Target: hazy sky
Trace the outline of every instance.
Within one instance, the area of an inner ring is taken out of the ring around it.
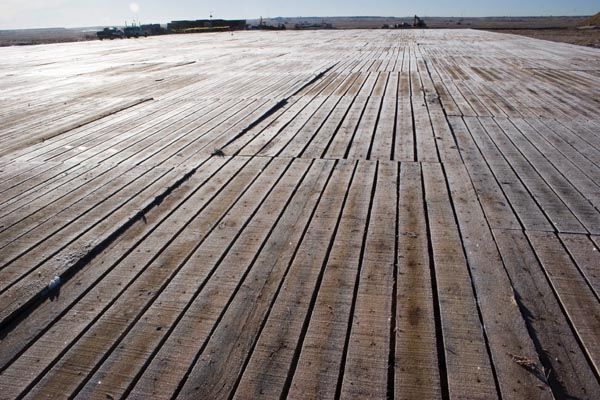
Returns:
[[[122,24],[127,20],[138,19],[143,23],[164,23],[177,19],[196,19],[207,18],[212,11],[213,18],[250,18],[284,16],[341,16],[358,15],[381,16],[407,16],[416,14],[426,16],[507,16],[540,15],[590,15],[600,11],[600,0],[456,0],[452,1],[432,0],[288,0],[228,0],[212,1],[202,0],[4,0],[0,0],[0,29],[47,27],[73,27]]]

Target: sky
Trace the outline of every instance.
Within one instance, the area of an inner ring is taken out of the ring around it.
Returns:
[[[408,16],[416,14],[424,16],[526,16],[569,15],[591,15],[600,11],[600,0],[443,0],[287,0],[224,0],[218,1],[196,0],[0,0],[0,29],[101,26],[106,25],[121,25],[126,21],[138,20],[142,23],[163,23],[179,19],[199,19],[208,18],[211,12],[214,18],[241,18],[248,19],[261,17],[336,16]]]

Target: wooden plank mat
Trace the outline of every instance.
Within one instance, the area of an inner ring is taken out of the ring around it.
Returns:
[[[0,338],[0,398],[68,398],[387,399],[600,399],[600,138],[599,51],[509,35],[469,30],[358,30],[210,33],[153,37],[145,39],[0,49]]]

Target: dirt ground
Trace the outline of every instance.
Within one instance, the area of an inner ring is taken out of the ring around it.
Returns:
[[[568,29],[489,29],[490,31],[520,35],[539,39],[557,42],[561,42],[596,48],[600,48],[600,29],[584,29],[570,28]]]

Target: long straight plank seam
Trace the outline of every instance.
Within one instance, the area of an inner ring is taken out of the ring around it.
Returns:
[[[51,161],[55,158],[59,157],[73,149],[63,146],[75,142],[80,146],[99,140],[103,141],[119,135],[118,129],[125,127],[132,129],[137,129],[146,125],[151,121],[160,120],[160,113],[169,113],[179,105],[183,108],[182,112],[187,109],[184,99],[173,103],[169,103],[165,106],[160,107],[161,102],[156,103],[154,107],[147,109],[140,110],[138,114],[128,115],[123,116],[123,120],[115,122],[107,122],[107,126],[101,126],[89,132],[85,129],[80,132],[76,130],[70,135],[66,136],[63,135],[60,139],[54,140],[43,146],[34,146],[26,152],[18,153],[16,160],[30,161],[34,159],[43,157],[43,161]],[[112,131],[117,131],[115,136],[111,136]],[[103,136],[105,133],[109,133],[108,137]],[[94,136],[99,134],[103,137]]]
[[[413,104],[413,96],[417,95],[413,91],[413,85],[414,87],[413,78],[413,72],[417,72],[412,70],[414,64],[410,61],[412,58],[411,56],[414,51],[413,49],[412,53],[409,46],[409,58],[407,75],[408,81],[408,92],[409,98],[402,101],[406,101],[410,104],[410,108],[412,127],[412,143],[413,147],[412,149],[414,162],[419,162],[418,156],[417,139],[417,130],[415,120],[415,108]]]
[[[303,157],[304,153],[309,147],[325,125],[338,108],[345,96],[351,88],[355,82],[359,79],[359,75],[357,74],[352,77],[352,78],[347,87],[341,94],[337,94],[336,91],[332,92],[331,96],[337,95],[339,98],[331,110],[323,120],[319,126],[314,132],[310,139],[306,141],[306,143],[303,147],[298,154],[298,157]],[[339,127],[343,121],[343,117],[334,130],[329,141],[325,147],[325,153],[327,149]],[[353,97],[352,102],[355,101]],[[285,147],[281,150],[284,151]],[[351,74],[348,76],[352,76]]]
[[[112,243],[136,222],[140,220],[144,220],[144,215],[149,212],[152,208],[157,207],[172,193],[186,182],[203,165],[211,158],[207,158],[184,174],[172,184],[166,187],[164,191],[156,196],[131,216],[106,237],[102,239],[92,247],[74,263],[59,275],[60,278],[63,283],[72,278],[88,264],[90,260],[100,253]],[[52,294],[53,291],[47,286],[42,288],[38,292],[22,303],[22,305],[0,320],[0,332],[9,325],[11,321],[21,313],[28,313],[32,306],[34,307],[42,302]]]
[[[521,139],[521,136],[536,152],[540,153],[534,146],[530,144],[523,134],[512,120],[508,119],[504,120],[500,119],[496,121],[502,130],[505,136],[511,144],[523,158],[531,168],[560,200],[587,232],[594,234],[600,231],[600,226],[596,227],[592,225],[588,220],[595,215],[598,222],[600,222],[600,213],[589,200],[578,191],[571,182],[567,180],[561,172],[552,164],[550,164],[551,171],[543,169],[532,155],[526,156],[522,147],[518,145],[516,139]],[[556,181],[557,179],[561,180],[562,185],[558,185]],[[567,188],[562,186],[568,186],[571,190],[566,191]],[[591,207],[591,215],[587,212]],[[518,133],[515,138],[516,131]],[[497,122],[502,121],[502,124]],[[554,170],[556,174],[552,173]]]
[[[586,350],[586,347],[576,330],[575,325],[568,313],[555,288],[550,279],[550,274],[544,266],[528,235],[524,234],[528,244],[537,260],[540,267],[542,269],[548,285],[551,289],[564,317],[568,322],[569,326],[589,365],[590,369],[594,374],[600,385],[600,371],[595,367],[592,359]],[[598,295],[572,255],[565,244],[559,233],[554,232],[554,234],[573,264],[586,282],[591,292],[596,296],[596,300],[600,302]],[[545,360],[547,365],[544,365],[545,368],[550,368],[548,372],[549,376],[548,380],[557,398],[560,398],[564,390],[553,373],[548,360]],[[545,356],[543,348],[536,338],[535,330],[526,317],[525,320],[529,329],[531,329],[531,336],[538,350],[540,356],[540,360],[544,361]],[[524,306],[519,294],[517,292],[516,300],[519,306],[522,310],[522,315],[527,315],[527,310]]]
[[[76,264],[80,267],[85,265],[85,263],[79,263],[81,258],[92,251],[103,243],[111,243],[135,222],[133,219],[143,219],[145,212],[158,204],[163,197],[159,195],[145,203],[133,216],[126,216],[117,223],[116,229],[112,230],[108,235],[102,238],[97,238],[94,242],[90,242],[87,248],[83,249],[84,253],[78,260],[74,262],[59,273],[59,278],[66,271],[72,270],[76,271],[78,268],[73,269]],[[76,237],[72,239],[57,250],[56,249],[50,250],[51,254],[47,256],[22,274],[12,278],[1,291],[3,294],[22,284],[27,277],[31,275],[39,268],[69,246],[76,242],[79,238],[101,224],[106,218],[97,221],[82,232],[77,232]],[[25,299],[19,299],[17,304],[12,303],[4,306],[0,322],[0,329],[5,325],[6,321],[11,319],[23,306],[27,306],[38,297],[45,298],[53,294],[54,290],[47,286],[43,282],[39,281],[40,276],[33,279],[38,279],[36,291],[32,295]],[[169,169],[151,181],[148,186],[145,186],[128,199],[127,201],[132,201],[139,195],[168,175],[174,169]],[[23,254],[20,254],[3,267],[3,270],[13,263],[12,262],[21,258]],[[111,209],[107,217],[117,212],[122,207],[121,206]],[[174,185],[168,187],[166,192],[170,192],[169,187],[174,187]],[[43,242],[43,241],[36,243],[36,246]],[[34,249],[30,248],[28,252]]]
[[[352,87],[354,83],[359,79],[359,75],[353,75],[349,74],[335,90],[331,90],[326,99],[314,112],[306,121],[305,123],[287,143],[281,147],[275,156],[281,156],[292,151],[287,149],[296,141],[296,139],[308,124],[313,121],[314,116],[318,114],[327,102],[332,99],[338,98],[334,105],[324,118],[323,117],[319,125],[315,128],[313,133],[304,146],[297,154],[299,154],[301,158],[306,149],[310,146],[315,138],[321,131],[323,127],[334,113],[346,94]],[[345,83],[350,77],[350,80],[347,84],[342,93],[338,93],[340,87],[344,87]],[[327,87],[323,87],[318,93],[314,95],[315,97],[326,91]],[[286,127],[282,127],[279,132],[281,132]],[[265,144],[264,149],[269,145]],[[309,102],[305,108],[309,106]],[[296,116],[300,114],[299,111]]]
[[[205,395],[240,400],[256,398],[352,397],[445,399],[456,398],[597,398],[600,386],[600,279],[596,275],[600,194],[594,162],[600,157],[598,103],[591,91],[600,81],[600,72],[589,67],[600,56],[593,50],[477,30],[312,31],[308,32],[177,35],[141,42],[125,41],[55,48],[4,48],[0,136],[11,146],[143,97],[156,99],[0,157],[0,192],[7,202],[0,206],[0,252],[9,260],[22,251],[27,253],[0,271],[0,348],[0,384],[4,397],[57,396],[135,398]],[[2,326],[2,318],[43,289],[49,280],[89,256],[90,260],[61,285],[60,297],[46,296]],[[139,219],[137,214],[200,162],[203,166]],[[134,222],[95,255],[87,253],[135,216]],[[133,165],[138,167],[107,186],[110,176]],[[183,266],[178,264],[199,241],[202,245]],[[205,62],[189,61],[198,50],[207,56]],[[290,100],[270,113],[286,95]],[[28,394],[21,390],[37,379]]]
[[[478,122],[481,126],[483,135],[493,147],[505,165],[510,169],[512,176],[514,176],[528,197],[535,205],[545,220],[544,224],[548,224],[548,228],[544,229],[537,227],[528,227],[529,224],[524,221],[525,216],[520,213],[515,214],[519,222],[523,227],[524,230],[536,230],[558,232],[558,227],[553,223],[550,215],[546,209],[542,205],[530,186],[526,184],[522,176],[518,173],[513,164],[507,158],[498,145],[493,139],[490,134],[490,126],[486,126],[485,121],[478,118]],[[503,181],[499,175],[498,171],[492,167],[489,157],[484,157],[486,163],[494,176],[506,198],[509,199],[507,191],[503,186]],[[467,128],[481,154],[486,154],[485,150],[479,140],[476,140],[473,134],[473,130],[469,127],[467,122]],[[491,119],[489,119],[493,125],[496,129],[502,129]],[[513,202],[509,200],[512,210],[516,211],[516,206],[513,206]]]
[[[442,319],[442,312],[440,304],[439,291],[437,280],[437,271],[436,271],[432,236],[429,206],[427,205],[425,179],[423,179],[423,163],[418,163],[419,171],[421,175],[421,182],[422,204],[424,212],[427,240],[427,245],[429,260],[429,273],[431,281],[432,297],[436,339],[436,348],[437,354],[439,375],[441,388],[441,395],[443,400],[447,400],[451,399],[448,378],[447,364],[445,352],[446,348],[444,337]]]
[[[371,132],[371,137],[369,147],[366,155],[366,159],[369,160],[371,159],[371,154],[374,144],[378,125],[380,121],[382,110],[384,105],[385,97],[385,93],[387,92],[387,88],[389,84],[391,73],[387,73],[386,82],[385,86],[382,91],[383,93],[381,99],[379,103],[378,110],[375,122],[373,128],[373,132]],[[396,100],[397,102],[397,95]],[[393,150],[393,145],[392,148]]]
[[[366,219],[361,245],[361,249],[358,261],[358,268],[357,268],[352,298],[346,330],[345,340],[342,352],[342,357],[339,368],[337,384],[335,392],[335,398],[339,398],[342,392],[342,388],[349,344],[351,334],[353,325],[354,315],[359,288],[362,268],[364,261],[364,257],[373,205],[376,192],[378,172],[379,172],[379,161],[376,161],[375,172],[373,178],[373,184],[371,190],[368,209]]]
[[[452,134],[453,145],[462,162],[464,165],[464,160],[458,144],[454,130],[449,120],[449,116],[445,106],[444,105],[441,95],[438,89],[435,85],[431,72],[430,68],[434,68],[426,58],[424,58],[424,62],[426,69],[427,74],[432,83],[436,93],[437,97],[435,104],[439,106],[444,116],[445,121],[447,126]],[[435,140],[436,147],[438,158],[442,164],[445,160],[445,158],[441,156],[439,146],[439,140]],[[436,135],[434,126],[433,125],[433,121],[431,118],[431,112],[429,112],[430,123],[432,124],[432,128],[435,136]],[[429,102],[425,101],[426,104],[429,111],[431,111],[429,108]]]
[[[400,94],[399,92],[400,76],[401,72],[397,71],[391,71],[390,73],[396,74],[397,78],[396,89],[396,95],[394,101],[394,116],[392,132],[392,137],[390,153],[390,160],[395,160],[396,138],[398,127],[397,128],[398,120],[398,110]]]
[[[277,132],[261,147],[255,151],[256,154],[260,154],[269,149],[272,148],[273,144],[278,145],[277,140],[282,132],[283,132],[290,126],[294,126],[295,134],[284,144],[279,145],[279,150],[275,153],[269,154],[276,157],[282,156],[287,148],[299,135],[305,127],[320,110],[327,101],[336,95],[333,91],[323,100],[318,104],[316,108],[301,125],[297,130],[294,124],[299,121],[301,122],[303,118],[301,115],[306,109],[310,110],[314,103],[319,101],[318,98],[332,83],[335,83],[335,77],[332,82],[323,81],[322,83],[328,83],[320,87],[317,84],[310,92],[312,94],[306,94],[301,98],[309,99],[305,105],[299,110],[286,122],[282,126],[278,128]],[[342,96],[338,96],[340,97],[336,103],[336,106],[341,100]],[[320,125],[325,123],[326,119],[325,117]],[[306,146],[311,142],[308,140]],[[308,84],[305,88],[309,88]],[[312,93],[314,90],[317,93]],[[241,148],[238,153],[242,150]],[[282,116],[277,117],[281,118]]]
[[[387,381],[387,388],[386,395],[388,399],[394,398],[395,392],[396,354],[397,304],[398,280],[399,260],[398,262],[399,252],[399,240],[400,196],[400,181],[402,166],[401,162],[396,162],[396,200],[395,211],[396,209],[394,232],[395,232],[393,273],[392,292],[389,338],[388,360]],[[394,145],[392,144],[392,151],[390,160],[393,160],[393,155]],[[395,131],[395,122],[394,124],[394,133]]]
[[[150,235],[166,220],[178,210],[180,206],[184,204],[187,199],[191,198],[198,190],[204,186],[209,179],[213,177],[225,166],[224,165],[220,166],[218,170],[214,172],[208,177],[193,191],[166,215],[149,231],[144,235],[132,246],[130,250],[125,252],[114,262],[112,267],[99,277],[89,289],[85,291],[68,307],[55,319],[55,321],[59,320],[63,315],[71,309],[74,304],[89,292],[93,288],[95,284],[101,281],[121,260],[126,258],[140,243]],[[223,185],[221,189],[216,191],[211,198],[211,199],[219,195],[219,194],[228,183],[236,177],[239,172],[243,170],[245,166],[252,159],[248,158],[248,159],[227,182]],[[52,322],[31,341],[31,344],[52,327]],[[2,371],[11,363],[18,358],[18,355],[8,363],[0,369]],[[5,327],[0,328],[0,332],[4,331]],[[27,350],[26,346],[21,353]]]
[[[319,267],[323,262],[338,218],[329,218],[330,209],[336,210],[341,206],[350,183],[350,179],[355,167],[350,162],[336,161],[335,178],[330,179],[311,221],[307,222],[308,226],[299,250],[295,254],[280,293],[273,304],[269,318],[250,358],[235,393],[235,398],[245,398],[252,399],[261,395],[269,395],[273,398],[280,398],[296,348],[296,344],[301,333],[308,312],[309,300],[316,286],[316,281],[321,271]],[[275,336],[278,350],[272,352],[272,341],[263,339]],[[288,319],[289,324],[278,323],[282,319]],[[270,371],[273,365],[280,365],[277,369]],[[297,311],[297,314],[292,314],[291,308]]]
[[[101,182],[96,187],[92,186],[92,191],[87,193],[83,192],[83,196],[75,198],[72,202],[65,204],[62,208],[50,215],[36,218],[33,223],[38,225],[32,226],[26,230],[20,229],[16,234],[12,235],[9,242],[2,241],[0,248],[4,247],[26,234],[37,228],[44,223],[62,213],[66,210],[90,197],[94,198],[94,194],[101,196],[98,192],[102,193],[102,189],[109,187],[114,183],[113,181],[122,176],[126,176],[136,168],[132,166],[128,169],[121,171],[116,166],[103,170],[100,166],[100,171],[96,171],[94,166],[89,170],[85,171],[79,176],[72,179],[83,178],[83,181],[74,188],[61,195],[57,198],[49,199],[40,207],[31,207],[30,204],[34,202],[39,203],[44,196],[33,199],[28,203],[24,204],[4,215],[0,218],[4,219],[11,214],[18,211],[25,206],[30,206],[32,209],[29,214],[21,213],[5,222],[2,229],[0,227],[0,234],[5,236],[4,232],[27,219],[31,219],[39,212],[51,206],[65,197],[74,193],[79,193],[80,189],[87,185],[91,185],[97,179]],[[117,174],[111,176],[111,173],[116,170]],[[60,186],[65,186],[71,182],[66,182]],[[104,183],[103,180],[111,180]],[[88,175],[92,175],[91,180]]]
[[[476,309],[482,332],[486,351],[490,361],[490,367],[495,384],[495,388],[499,399],[502,399],[501,389],[493,356],[485,326],[481,308],[478,298],[478,296],[474,281],[473,274],[469,262],[468,253],[463,241],[463,234],[461,231],[456,209],[453,201],[452,200],[452,194],[445,169],[445,163],[439,163],[443,175],[447,193],[450,200],[449,205],[451,209],[461,246],[462,254],[466,262],[468,274],[472,292],[475,298]]]
[[[542,207],[542,201],[545,196],[541,196],[540,190],[546,191],[553,195],[551,200],[563,206],[568,212],[572,218],[569,218],[581,229],[577,233],[587,232],[576,217],[572,213],[565,204],[547,184],[535,170],[530,170],[540,179],[533,183],[528,178],[529,184],[526,183],[524,174],[519,173],[519,168],[515,164],[514,160],[507,155],[507,149],[502,146],[498,143],[504,136],[504,132],[497,122],[494,118],[482,118],[480,121],[488,138],[501,157],[507,164],[514,175],[525,189],[551,225],[553,232],[559,232],[565,230],[558,225],[561,219],[557,216],[553,218],[548,207]],[[541,182],[543,187],[532,187],[537,182]],[[528,160],[522,156],[522,162],[530,165]],[[507,137],[508,142],[512,147],[512,143]]]
[[[147,367],[158,353],[162,346],[169,338],[171,334],[201,293],[211,278],[215,273],[232,248],[244,232],[245,228],[250,224],[261,209],[262,206],[268,201],[270,194],[278,188],[280,183],[294,163],[294,160],[289,160],[286,167],[273,183],[270,189],[265,195],[260,202],[239,228],[237,233],[229,242],[228,246],[221,254],[211,270],[206,275],[198,286],[195,292],[184,307],[151,354],[144,363],[143,368],[135,375],[138,379],[144,373],[145,367]],[[181,379],[180,387],[182,388],[188,378],[208,341],[221,320],[222,317],[251,268],[251,265],[241,277],[234,291],[223,308],[202,346],[197,350],[192,362],[189,366],[187,371]],[[75,397],[94,375],[97,370],[102,366],[103,362],[119,344],[116,343],[111,351],[106,352],[103,360],[97,363],[95,368],[90,371],[87,379],[82,382],[74,393]],[[296,189],[299,187],[310,170],[312,163],[309,163],[302,174],[301,177],[294,187]],[[137,379],[134,379],[129,385],[126,392],[129,393],[135,385]],[[278,220],[282,215],[289,202],[287,202],[278,216]],[[180,388],[172,395],[177,398]],[[181,262],[182,267],[186,264],[187,259]],[[141,319],[146,310],[139,313]],[[196,250],[189,252],[191,257]],[[257,257],[259,252],[257,252],[254,257]],[[200,242],[196,248],[200,247]],[[131,324],[133,329],[135,324]],[[215,227],[219,225],[216,222]]]
[[[306,87],[311,85],[320,79],[329,71],[334,68],[337,63],[336,63],[320,72],[308,81],[303,83],[298,89],[290,94],[286,94],[283,98],[278,101],[270,108],[266,111],[260,116],[250,123],[237,134],[222,146],[221,149],[225,148],[234,142],[260,123],[286,105],[293,96],[301,91]]]
[[[43,329],[35,336],[31,339],[30,344],[35,342],[40,337],[57,321],[64,315],[98,283],[107,275],[124,259],[159,227],[165,221],[172,215],[189,199],[211,179],[221,171],[232,159],[229,159],[199,183],[195,190],[193,190],[165,215],[158,221],[140,238],[126,251],[121,254],[104,273],[99,276],[89,287],[88,289],[84,291],[68,306],[60,313]],[[2,371],[22,354],[30,346],[26,346],[10,360],[0,367],[0,372]],[[224,187],[245,167],[245,163],[237,171],[223,186]],[[4,334],[7,329],[9,329],[11,324],[9,326],[0,329],[0,334]],[[218,195],[221,190],[215,193],[213,197]],[[63,284],[69,281],[68,276]],[[22,319],[26,316],[21,315]],[[251,161],[249,157],[247,162]]]
[[[52,186],[60,183],[67,185],[75,181],[91,171],[96,166],[87,166],[78,164],[72,166],[66,170],[63,170],[52,176],[44,182],[51,188],[47,191],[41,190],[35,186],[17,193],[10,199],[4,199],[0,208],[0,219],[4,220],[7,217],[25,207],[56,190],[58,186]],[[1,233],[10,227],[6,223],[0,229]],[[54,201],[58,200],[71,192],[65,194]],[[48,171],[43,171],[42,174]]]
[[[355,137],[359,127],[364,115],[367,108],[368,102],[370,99],[376,86],[376,81],[373,86],[370,90],[368,95],[366,96],[366,100],[363,107],[361,107],[361,111],[355,127],[354,127],[352,135],[348,143],[343,155],[343,159],[348,159],[349,154]],[[358,91],[355,97],[359,97],[359,93]],[[379,76],[381,72],[377,72],[377,76]]]
[[[174,240],[178,235],[171,238],[163,247],[160,252],[156,253],[146,264],[146,267],[140,270],[136,275],[125,287],[120,290],[118,294],[109,301],[101,312],[97,313],[85,329],[78,333],[76,338],[66,348],[62,349],[56,360],[60,360],[71,348],[77,344],[78,340],[86,334],[87,330],[97,322],[103,316],[105,311],[109,310],[121,297],[121,295],[134,285],[138,277],[148,270],[148,268]],[[211,232],[217,228],[221,219],[224,218],[228,211],[236,205],[241,196],[248,192],[251,186],[261,177],[261,173],[257,173],[250,181],[246,183],[242,192],[237,194],[234,201],[227,207],[216,222],[209,229]],[[25,394],[34,388],[56,364],[50,363],[36,378],[31,381],[23,391],[23,394]],[[161,291],[158,289],[149,302],[150,305]],[[123,338],[133,325],[131,324],[122,334]],[[202,211],[211,203],[209,200],[202,208]],[[221,191],[220,189],[210,200],[214,199]],[[179,233],[183,232],[185,226],[179,229]],[[269,160],[265,163],[268,165],[274,160]],[[108,358],[109,352],[103,356]],[[138,316],[143,315],[143,309]],[[186,226],[192,221],[189,219]],[[184,263],[178,266],[178,268],[182,267]],[[171,279],[176,274],[171,274]],[[166,284],[171,280],[167,279]],[[191,257],[191,252],[187,257]],[[122,337],[116,342],[118,343]],[[205,237],[208,237],[208,232]],[[221,188],[224,189],[226,185]]]
[[[287,396],[291,398],[320,397],[334,397],[339,369],[343,355],[343,349],[356,277],[356,271],[359,267],[358,260],[361,249],[362,236],[369,208],[372,180],[375,170],[376,164],[371,162],[358,161],[357,172],[348,196],[348,201],[345,207],[330,255],[326,263],[322,281],[300,353],[300,357]],[[384,327],[383,332],[388,331]]]
[[[513,279],[506,269],[506,266],[503,259],[502,263],[509,281],[512,289],[515,294],[515,299],[518,305],[529,335],[533,343],[544,368],[548,368],[549,364],[546,359],[544,351],[536,337],[534,328],[526,317],[527,313],[523,306],[522,302],[520,300],[520,296],[514,288]],[[556,395],[560,395],[562,391],[555,379],[548,379],[552,392]],[[476,197],[481,209],[484,210],[481,200],[477,195]],[[522,224],[522,221],[518,220],[521,226],[521,231],[526,230]],[[486,217],[486,226],[490,229],[489,222]],[[468,128],[464,121],[464,117],[460,117],[463,122],[464,126]],[[494,243],[499,253],[500,251],[497,243]],[[470,177],[471,181],[471,186],[473,186],[472,177]],[[492,240],[496,241],[495,234]],[[516,215],[513,208],[512,212]],[[487,165],[487,159],[484,158]],[[466,171],[471,175],[468,170]],[[453,133],[454,129],[452,129]]]
[[[572,185],[572,189],[584,198],[598,211],[599,203],[598,199],[600,188],[597,183],[590,179],[578,169],[576,164],[570,159],[566,157],[550,143],[547,143],[546,138],[532,125],[530,121],[517,119],[511,121],[526,141],[534,150],[542,156],[543,160],[554,168],[560,176],[561,176]],[[554,154],[554,158],[561,158],[566,164],[559,168],[559,163],[553,163],[551,158],[548,156],[549,150],[559,154]],[[532,140],[531,136],[539,136],[541,140],[548,148],[545,152],[539,142]],[[565,167],[570,166],[576,168],[575,171],[569,174]],[[596,190],[590,193],[585,189],[592,189],[594,186]],[[583,181],[578,185],[573,182],[576,180]],[[529,135],[527,131],[536,133]],[[574,173],[579,176],[573,176]]]

